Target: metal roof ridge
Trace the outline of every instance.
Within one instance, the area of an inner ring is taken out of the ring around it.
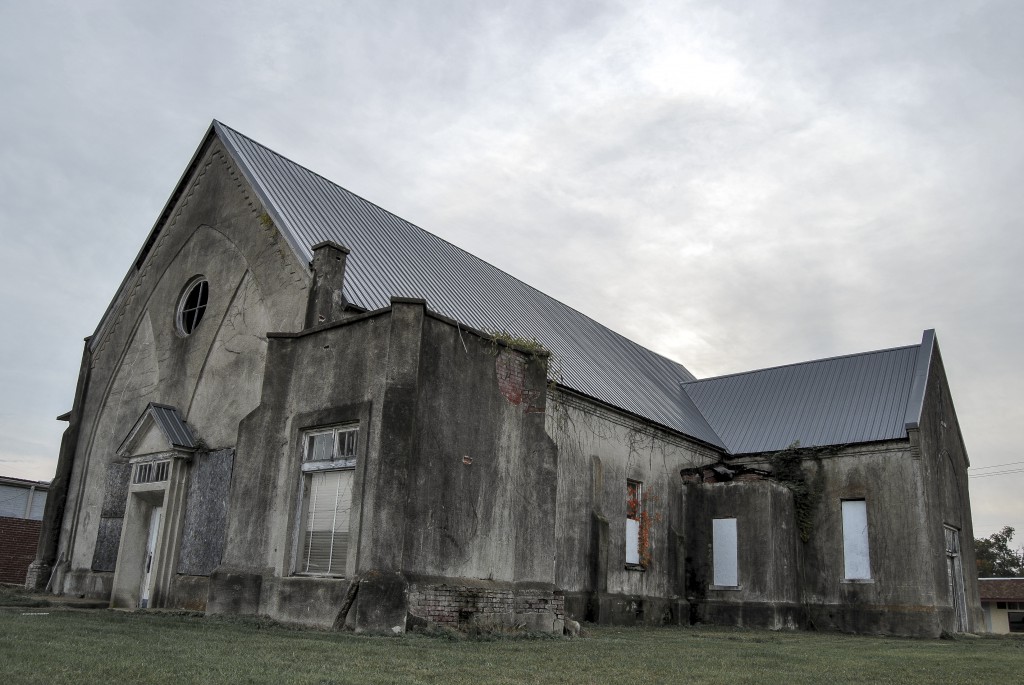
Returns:
[[[586,318],[620,338],[682,369],[685,374],[694,375],[684,364],[640,344],[574,307],[542,291],[523,280],[446,239],[410,221],[350,190],[321,174],[299,163],[227,125],[215,119],[210,126],[219,132],[219,128],[223,128],[287,162],[385,213],[399,221],[423,232],[476,261],[517,281],[537,294],[552,301]],[[288,229],[286,236],[290,244],[299,242],[287,225],[287,221],[271,200],[268,193],[259,183],[256,177],[244,162],[243,156],[225,136],[219,136],[231,149],[239,164],[244,170],[247,180],[257,193],[267,209],[274,212],[275,226],[278,218],[282,227]],[[302,253],[298,251],[297,244],[293,244],[300,257],[300,261],[305,261]]]
[[[876,350],[834,356],[761,368],[727,374],[688,381],[682,381],[681,385],[691,385],[733,377],[750,375],[763,372],[792,367],[805,366],[837,360],[892,352],[921,347],[921,344],[912,344]]]
[[[923,410],[925,397],[932,358],[937,348],[937,341],[934,329],[926,329],[922,335],[921,350],[916,361],[913,380],[908,397],[904,423],[905,429],[910,430],[918,428]]]

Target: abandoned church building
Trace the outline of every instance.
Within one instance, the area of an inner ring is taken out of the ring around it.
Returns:
[[[27,584],[55,592],[109,599],[112,607],[178,607],[218,614],[250,614],[301,624],[399,633],[425,625],[463,627],[482,622],[522,624],[534,630],[560,631],[568,618],[606,623],[710,623],[923,635],[974,630],[982,624],[967,483],[968,461],[934,332],[908,346],[706,379],[632,342],[504,272],[333,184],[218,122],[213,122],[85,348],[40,539]]]

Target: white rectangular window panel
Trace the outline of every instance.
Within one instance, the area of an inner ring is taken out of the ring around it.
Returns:
[[[871,578],[870,568],[866,505],[865,500],[847,500],[842,502],[843,532],[845,575],[846,580],[865,580]]]
[[[307,512],[303,537],[303,549],[299,572],[317,574],[344,574],[348,548],[350,518],[352,499],[353,470],[338,470],[312,473],[307,476],[310,480],[308,494]]]
[[[738,586],[738,571],[737,520],[733,518],[713,519],[713,563],[714,575],[713,584],[717,586],[734,587]]]
[[[627,564],[640,564],[640,552],[639,548],[640,528],[640,523],[637,519],[626,518],[626,558],[625,560]]]

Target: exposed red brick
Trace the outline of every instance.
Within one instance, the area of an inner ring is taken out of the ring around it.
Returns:
[[[21,584],[25,582],[28,567],[35,559],[38,541],[42,525],[42,521],[18,518],[0,517],[0,582]]]
[[[503,348],[496,357],[496,371],[499,388],[504,397],[512,404],[517,405],[522,404],[525,382],[525,360],[519,355]]]

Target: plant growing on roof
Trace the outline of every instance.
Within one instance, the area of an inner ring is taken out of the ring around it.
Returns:
[[[535,360],[545,357],[550,357],[550,354],[546,348],[534,338],[527,338],[516,336],[506,331],[491,330],[487,331],[487,335],[491,337],[492,342],[490,351],[493,356],[497,356],[500,352],[502,346],[510,347],[529,353],[531,360]]]

